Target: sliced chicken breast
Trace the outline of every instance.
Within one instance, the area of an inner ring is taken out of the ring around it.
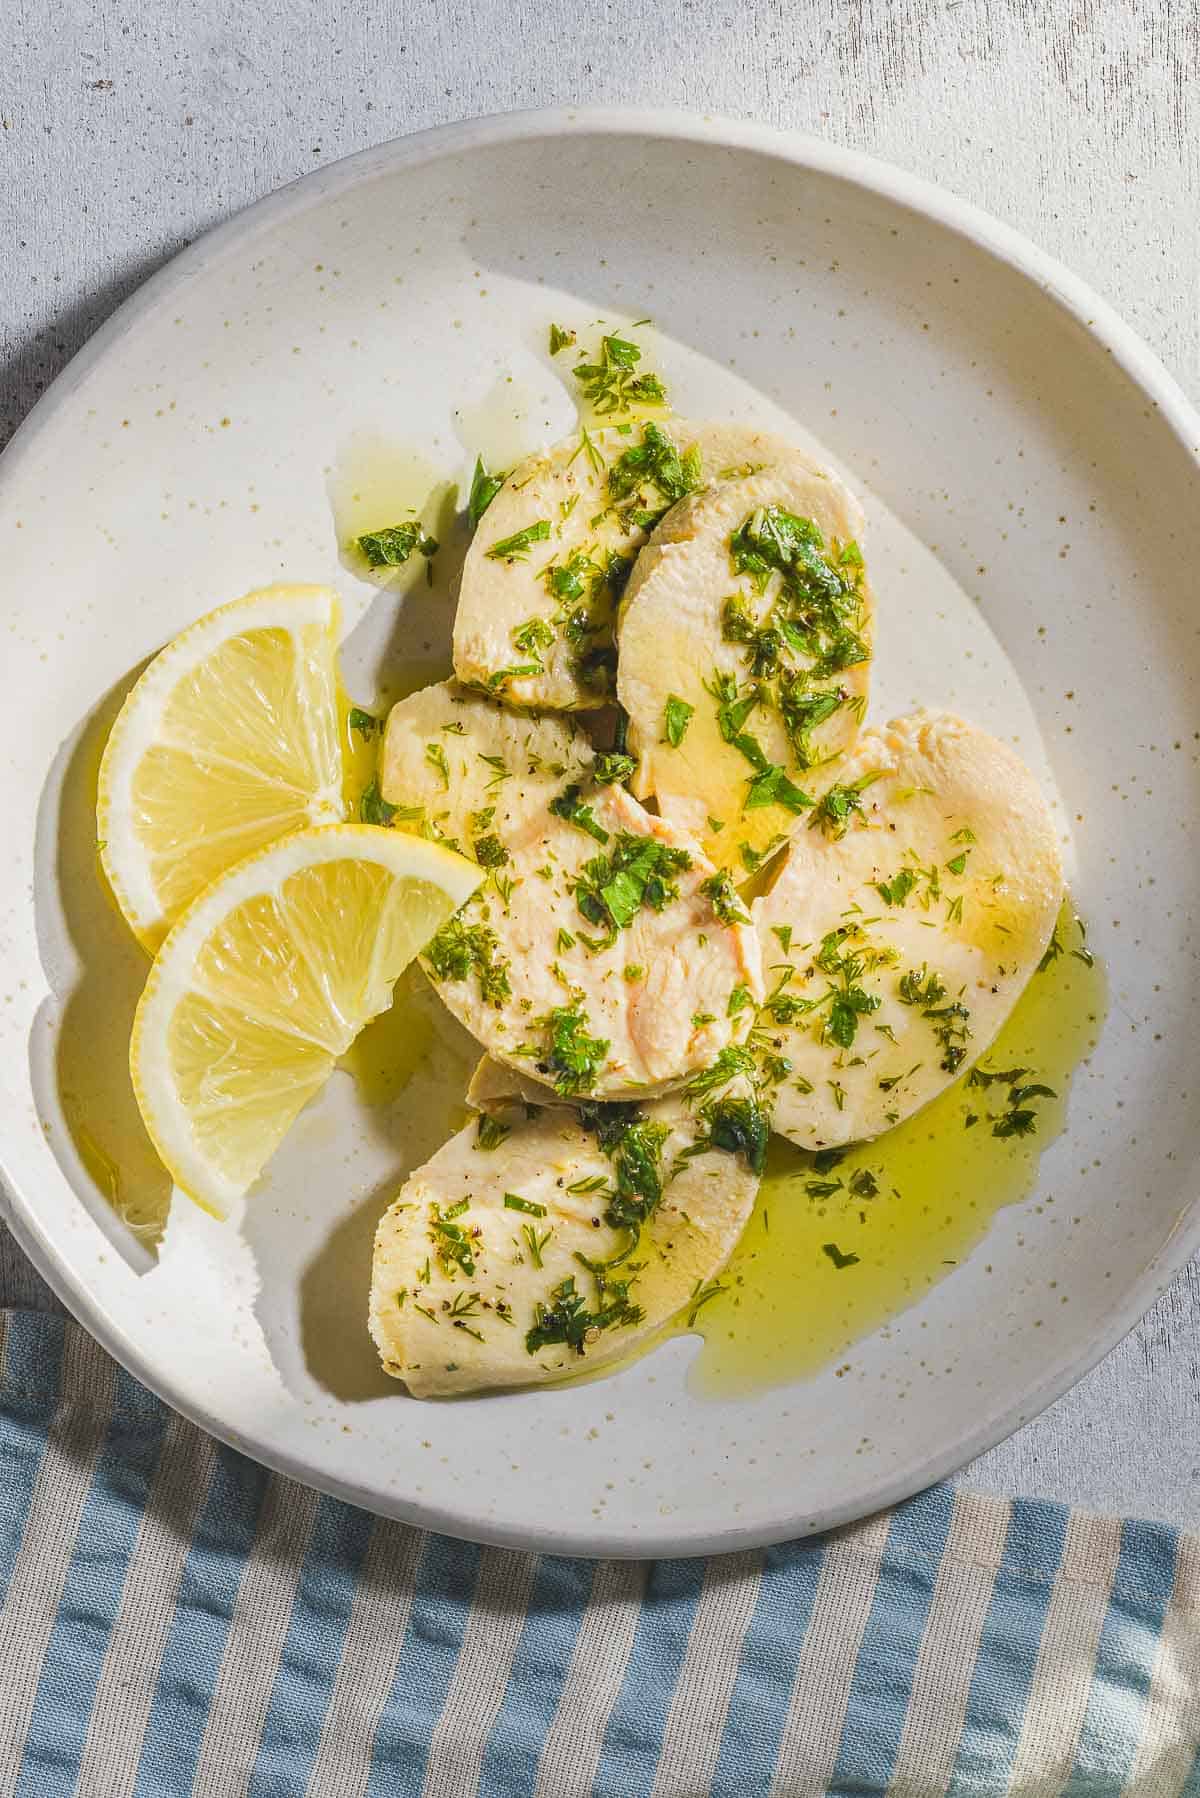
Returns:
[[[857,502],[835,477],[795,458],[690,495],[669,511],[636,561],[619,615],[618,697],[629,716],[629,742],[640,763],[632,786],[639,797],[657,795],[661,810],[697,833],[713,861],[744,876],[836,777],[838,759],[854,744],[866,706],[873,606],[859,544],[863,518]]]
[[[518,1100],[530,1106],[563,1105],[568,1103],[542,1084],[488,1056],[483,1056],[474,1070],[465,1095],[467,1104],[479,1112],[511,1105]]]
[[[874,1137],[926,1104],[988,1049],[1047,948],[1064,895],[1054,821],[1032,775],[1010,748],[949,713],[921,712],[864,733],[821,811],[797,829],[770,891],[754,905],[769,990],[754,1041],[777,1060],[773,1127],[804,1148],[819,1149]]]
[[[718,1067],[697,1081],[697,1090],[637,1107],[536,1108],[505,1098],[452,1139],[407,1181],[377,1229],[369,1320],[385,1368],[420,1398],[474,1390],[545,1383],[616,1360],[698,1298],[726,1264],[754,1204],[766,1141],[766,1124],[742,1067],[750,1057],[735,1050],[730,1068]]]
[[[600,783],[606,766],[564,719],[526,717],[448,684],[404,699],[390,714],[383,751],[382,790],[402,828],[432,830],[490,869],[486,885],[428,945],[421,962],[449,1007],[492,1055],[566,1097],[625,1098],[669,1090],[745,1038],[762,985],[758,935],[731,887],[686,834],[647,813],[621,786]]]
[[[454,667],[458,680],[500,696],[513,705],[561,710],[590,709],[611,700],[616,662],[613,632],[616,605],[637,552],[666,508],[704,483],[761,465],[811,466],[797,451],[772,435],[734,424],[699,424],[666,416],[661,422],[579,433],[513,468],[480,522],[464,565],[454,632]]]

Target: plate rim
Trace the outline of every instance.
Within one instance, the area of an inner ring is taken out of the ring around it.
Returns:
[[[561,106],[496,113],[422,129],[352,153],[284,184],[199,235],[133,291],[85,343],[34,404],[0,456],[0,512],[17,469],[93,369],[141,320],[199,272],[255,234],[380,174],[421,166],[459,152],[564,135],[638,137],[746,151],[847,182],[939,224],[1029,280],[1105,349],[1156,409],[1200,473],[1200,412],[1156,356],[1110,304],[1070,270],[1015,229],[935,183],[872,156],[805,133],[680,109]],[[810,1515],[789,1515],[770,1525],[651,1529],[643,1539],[596,1528],[546,1532],[503,1527],[484,1516],[363,1488],[350,1478],[317,1469],[279,1442],[248,1441],[200,1403],[180,1394],[168,1370],[155,1366],[58,1257],[0,1155],[0,1212],[19,1245],[73,1317],[122,1365],[169,1406],[205,1431],[284,1476],[380,1515],[453,1537],[502,1547],[596,1558],[690,1557],[774,1544],[842,1525],[895,1504],[957,1471],[1038,1415],[1093,1368],[1137,1323],[1175,1275],[1200,1248],[1200,1199],[1193,1194],[1166,1239],[1101,1327],[1078,1350],[1055,1363],[1036,1386],[980,1421],[953,1448],[908,1464],[875,1484],[867,1507],[860,1496]]]

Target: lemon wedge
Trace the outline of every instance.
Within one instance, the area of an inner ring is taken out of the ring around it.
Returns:
[[[244,860],[205,890],[175,924],[158,952],[136,1014],[130,1048],[133,1087],[149,1134],[174,1181],[205,1209],[224,1217],[254,1181],[304,1105],[315,1095],[363,1026],[390,1005],[394,981],[430,938],[477,888],[483,873],[473,863],[426,839],[374,826],[343,824],[295,833]]]
[[[136,935],[152,951],[196,894],[248,854],[300,829],[341,821],[346,816],[336,661],[339,610],[335,593],[324,587],[276,585],[250,594],[206,615],[170,643],[147,667],[128,696],[110,733],[99,772],[98,834],[102,864],[119,907]]]

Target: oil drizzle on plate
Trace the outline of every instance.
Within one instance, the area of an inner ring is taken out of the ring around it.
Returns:
[[[455,433],[473,461],[479,455],[490,472],[506,471],[540,449],[555,428],[554,406],[529,383],[508,373],[498,377],[480,402],[458,408],[454,416]]]
[[[1108,1006],[1102,967],[1081,958],[1079,929],[1066,914],[1057,932],[1063,951],[1033,980],[981,1065],[984,1069],[1028,1069],[1025,1079],[1052,1087],[1057,1097],[1036,1100],[1037,1128],[1032,1136],[996,1136],[992,1122],[1007,1106],[1009,1085],[973,1086],[965,1075],[927,1107],[881,1138],[852,1149],[834,1167],[819,1171],[814,1156],[775,1138],[754,1212],[716,1294],[697,1314],[692,1329],[705,1339],[689,1376],[694,1391],[724,1397],[766,1389],[812,1373],[843,1355],[851,1345],[915,1302],[972,1252],[1000,1208],[1028,1198],[1035,1189],[1040,1155],[1063,1128],[1072,1075],[1094,1047]],[[873,1198],[852,1193],[851,1182],[865,1171],[879,1187]],[[686,1317],[673,1333],[687,1333]]]
[[[444,546],[455,531],[458,504],[457,485],[413,447],[361,432],[344,445],[326,481],[340,558],[347,571],[390,591],[402,591],[427,580],[432,566],[432,585],[439,585],[438,557],[431,564],[415,551],[403,565],[372,570],[354,544],[363,533],[418,520],[427,534]]]

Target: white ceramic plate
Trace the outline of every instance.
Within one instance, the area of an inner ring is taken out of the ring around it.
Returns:
[[[409,138],[311,175],[190,248],[124,306],[41,402],[0,469],[8,701],[0,714],[5,844],[2,1155],[13,1229],[71,1309],[136,1375],[209,1429],[289,1474],[377,1510],[482,1540],[594,1554],[685,1553],[763,1543],[852,1518],[949,1472],[1053,1399],[1130,1326],[1200,1239],[1194,1208],[1198,971],[1191,922],[1197,873],[1199,422],[1155,362],[1105,306],[1016,235],[920,182],[844,151],[742,125],[652,114],[555,112],[495,119]],[[687,1390],[695,1339],[679,1339],[611,1379],[571,1389],[427,1406],[381,1387],[365,1340],[365,1285],[374,1217],[404,1170],[436,1145],[459,1105],[463,1046],[435,1022],[402,1105],[370,1108],[344,1075],[304,1117],[250,1207],[245,1241],[177,1204],[158,1265],[115,1219],[102,1194],[119,1140],[124,1195],[162,1192],[149,1149],[139,1145],[125,1067],[128,1024],[145,965],[98,893],[90,805],[97,742],[132,669],[203,610],[270,579],[332,580],[344,594],[354,689],[364,696],[397,631],[410,656],[436,654],[445,610],[418,592],[401,611],[340,566],[328,494],[364,432],[416,449],[451,479],[507,406],[535,439],[569,429],[573,411],[542,350],[547,322],[650,313],[661,330],[654,352],[684,413],[800,420],[866,493],[883,634],[876,713],[921,700],[955,705],[1016,739],[1059,800],[1074,843],[1076,895],[1111,975],[1112,1009],[1099,1049],[1075,1082],[1067,1130],[1044,1156],[1037,1199],[999,1214],[981,1251],[853,1353],[850,1379],[828,1372],[747,1399],[714,1401]]]

